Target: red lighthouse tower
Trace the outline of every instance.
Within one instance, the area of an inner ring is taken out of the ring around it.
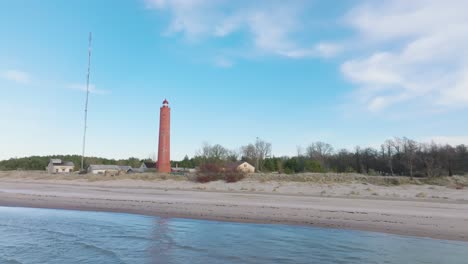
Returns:
[[[168,101],[166,99],[163,101],[163,105],[160,109],[160,123],[159,136],[158,157],[157,166],[158,172],[163,173],[171,173],[170,156],[170,109],[168,105]]]

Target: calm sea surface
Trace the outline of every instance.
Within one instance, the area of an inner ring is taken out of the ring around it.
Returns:
[[[468,263],[468,243],[416,238],[367,232],[279,225],[233,223],[180,219],[169,219],[138,215],[96,212],[0,207],[0,263],[101,263],[270,263],[464,263]]]

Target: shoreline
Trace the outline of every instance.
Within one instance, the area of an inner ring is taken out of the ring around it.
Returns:
[[[409,236],[415,236],[468,242],[468,201],[390,199],[382,197],[351,197],[325,197],[309,195],[296,195],[280,193],[269,193],[179,189],[165,188],[166,182],[120,181],[108,182],[91,182],[40,180],[24,180],[0,178],[0,206],[43,208],[73,210],[127,213],[172,218],[180,218],[249,223],[280,224],[323,227],[328,228],[360,230]]]
[[[267,222],[265,221],[249,220],[242,219],[232,220],[221,218],[207,218],[203,217],[197,218],[192,218],[174,215],[162,215],[149,212],[145,212],[122,209],[96,208],[95,209],[66,207],[34,206],[28,206],[20,204],[16,205],[15,204],[3,205],[0,200],[0,207],[7,208],[43,209],[55,210],[72,211],[99,213],[127,214],[150,217],[155,217],[165,219],[177,219],[188,220],[205,221],[220,222],[236,224],[247,224],[270,225],[274,225],[295,226],[302,227],[319,228],[337,230],[345,230],[363,232],[367,232],[400,236],[404,237],[436,240],[445,241],[450,241],[468,243],[468,239],[463,239],[445,236],[444,235],[435,237],[406,233],[379,231],[371,229],[359,228],[353,228],[335,227],[328,225],[311,224],[303,223],[304,224],[275,221]]]

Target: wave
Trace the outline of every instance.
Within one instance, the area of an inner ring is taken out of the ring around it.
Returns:
[[[126,262],[121,259],[115,252],[104,248],[99,247],[95,245],[82,242],[78,241],[73,242],[73,243],[82,247],[86,250],[91,250],[98,253],[104,255],[105,257],[109,257],[112,258],[114,264],[115,263],[119,263],[126,264]]]
[[[111,236],[110,237],[110,238],[127,239],[139,240],[150,241],[154,241],[150,238],[140,236],[126,235],[113,235]]]
[[[9,259],[0,257],[0,263],[5,264],[23,264],[23,263],[15,259]]]

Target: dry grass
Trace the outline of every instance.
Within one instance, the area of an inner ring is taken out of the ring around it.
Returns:
[[[468,176],[466,175],[463,176],[457,175],[450,177],[440,177],[426,178],[421,181],[425,184],[443,186],[445,186],[456,189],[463,189],[464,187],[468,187]]]
[[[271,181],[286,182],[303,182],[324,184],[343,183],[357,183],[379,185],[386,186],[410,184],[424,184],[416,178],[412,180],[408,177],[373,176],[351,173],[309,173],[287,174],[277,174],[273,173],[269,174],[259,173],[251,174],[246,179],[263,182]]]
[[[33,179],[40,180],[44,179],[51,180],[86,180],[91,182],[100,181],[125,180],[134,180],[151,181],[174,180],[182,181],[186,180],[190,180],[188,175],[175,175],[171,174],[149,173],[140,173],[124,174],[113,176],[107,175],[103,175],[85,174],[81,175],[77,173],[67,174],[49,174],[45,172],[41,171],[0,171],[0,178],[23,179]]]
[[[414,196],[418,198],[423,198],[427,197],[427,194],[423,192],[421,192],[417,194]]]
[[[352,173],[307,173],[289,174],[267,173],[254,173],[247,176],[244,180],[257,181],[262,183],[269,182],[301,182],[331,185],[335,183],[342,184],[349,184],[356,183],[368,185],[369,184],[383,186],[393,186],[413,184],[418,185],[424,184],[438,186],[444,186],[455,189],[462,189],[468,186],[468,175],[461,176],[426,178],[415,178],[392,176],[370,176]],[[88,174],[82,175],[75,173],[67,175],[49,174],[43,171],[0,171],[0,178],[24,179],[72,180],[101,181],[124,180],[159,181],[167,180],[184,181],[195,181],[197,175],[193,174],[177,175],[169,174],[147,173],[122,174],[117,176],[97,175]],[[368,192],[372,192],[372,188],[369,188]]]
[[[420,185],[424,184],[431,185],[445,186],[456,189],[463,189],[464,187],[468,187],[468,175],[461,176],[459,175],[448,177],[420,178],[415,178],[411,179],[410,177],[402,176],[370,176],[361,174],[351,173],[301,173],[295,174],[258,173],[254,174],[250,174],[246,179],[263,182],[271,181],[284,182],[303,182],[323,184],[329,184],[338,183],[347,184],[356,183],[386,186],[408,185],[409,184]]]

